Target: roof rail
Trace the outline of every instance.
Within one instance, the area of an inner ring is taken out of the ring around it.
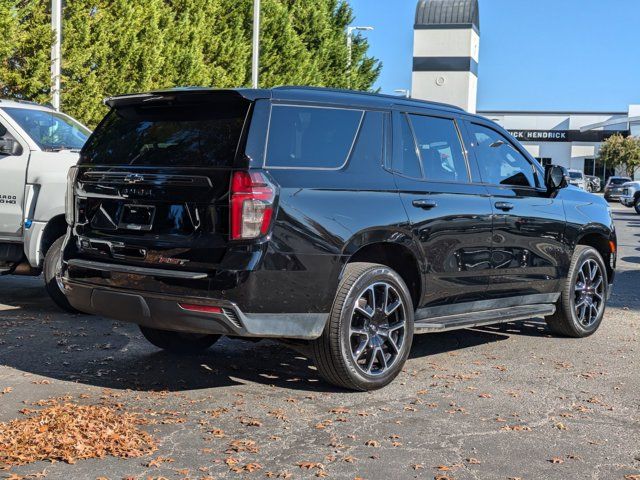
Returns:
[[[0,98],[0,103],[5,102],[11,102],[29,105],[30,105],[53,108],[52,105],[48,104],[43,104],[33,101],[21,99],[13,98]]]
[[[285,86],[274,87],[273,90],[305,90],[323,92],[321,91],[340,93],[357,95],[391,99],[401,102],[415,102],[433,106],[439,106],[465,112],[463,108],[457,106],[444,103],[419,99],[409,98],[399,96],[363,91],[344,89],[323,87],[305,86]]]

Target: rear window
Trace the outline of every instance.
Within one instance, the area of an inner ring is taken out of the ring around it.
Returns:
[[[583,178],[583,174],[580,172],[569,172],[569,175],[571,179],[579,179]]]
[[[625,183],[631,181],[630,178],[611,178],[610,180],[610,184],[615,185],[620,185]]]
[[[223,103],[211,103],[147,106],[137,105],[117,108],[111,111],[89,140],[82,152],[80,164],[109,165],[224,167],[232,166],[240,140],[249,105],[247,102],[225,102]]]
[[[335,169],[341,168],[346,162],[351,151],[364,114],[362,110],[289,106],[279,105],[272,108],[266,159],[266,166],[280,168],[302,168]]]

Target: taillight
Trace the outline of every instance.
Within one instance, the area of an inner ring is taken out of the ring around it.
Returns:
[[[273,214],[273,204],[275,197],[275,189],[263,174],[259,172],[252,172],[240,171],[234,173],[231,182],[231,197],[230,201],[231,219],[231,239],[235,240],[242,239],[254,239],[268,232]]]

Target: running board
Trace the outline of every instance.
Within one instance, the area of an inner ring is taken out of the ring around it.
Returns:
[[[535,305],[527,305],[474,312],[457,314],[419,320],[415,321],[415,333],[419,333],[440,332],[444,331],[483,326],[528,319],[535,317],[544,317],[549,316],[555,313],[556,309],[555,305],[551,304],[537,304]]]

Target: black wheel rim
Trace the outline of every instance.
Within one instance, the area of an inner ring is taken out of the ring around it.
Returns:
[[[349,332],[349,343],[351,356],[357,367],[362,373],[372,376],[382,375],[395,365],[401,355],[406,337],[406,310],[403,300],[395,286],[385,282],[377,282],[366,288],[360,295],[356,301],[352,311]]]
[[[574,290],[575,294],[574,303],[574,308],[577,320],[583,327],[588,328],[592,326],[598,319],[604,307],[604,301],[605,287],[604,274],[599,264],[594,259],[587,259],[581,265],[576,278]]]

